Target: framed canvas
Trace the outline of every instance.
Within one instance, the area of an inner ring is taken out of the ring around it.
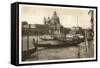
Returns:
[[[78,62],[97,61],[97,7],[95,6],[86,6],[70,5],[52,4],[34,3],[20,2],[16,2],[11,4],[11,64],[16,65],[25,65],[48,64],[61,63]]]

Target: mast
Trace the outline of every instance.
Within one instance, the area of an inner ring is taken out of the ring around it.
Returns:
[[[78,15],[77,18],[77,28],[79,26],[78,21]]]

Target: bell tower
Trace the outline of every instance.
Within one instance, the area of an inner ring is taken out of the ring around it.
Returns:
[[[47,24],[46,19],[44,16],[44,24]]]

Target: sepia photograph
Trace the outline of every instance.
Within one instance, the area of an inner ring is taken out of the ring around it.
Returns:
[[[53,62],[69,61],[73,61],[90,60],[95,60],[96,58],[96,9],[87,7],[88,8],[82,7],[68,7],[47,5],[34,5],[23,4],[19,4],[19,63],[23,64],[26,63],[36,63]]]

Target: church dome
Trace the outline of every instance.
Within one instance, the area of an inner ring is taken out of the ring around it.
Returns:
[[[57,14],[55,10],[54,13],[51,19],[53,25],[54,24],[60,24],[59,17],[58,18]]]

